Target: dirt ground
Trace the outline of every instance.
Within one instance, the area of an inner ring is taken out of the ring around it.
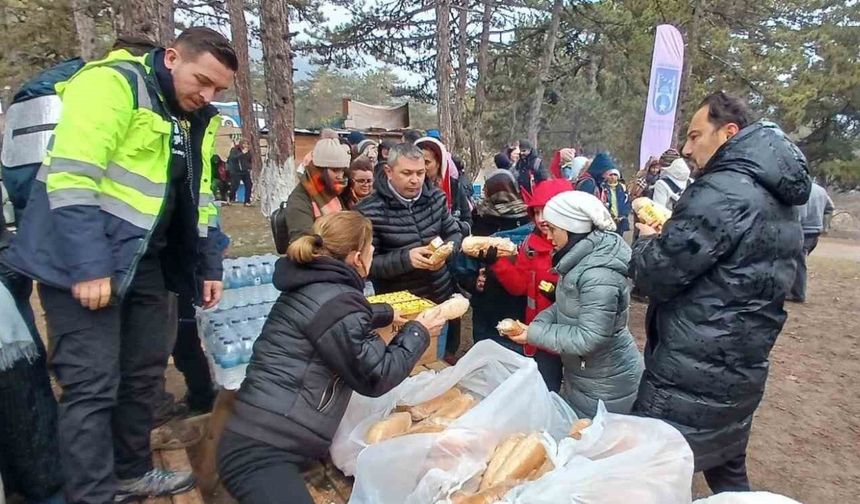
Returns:
[[[749,471],[753,488],[786,495],[806,504],[828,504],[860,501],[860,360],[860,241],[854,229],[842,229],[823,239],[809,260],[808,300],[806,304],[788,304],[789,319],[771,355],[771,369],[765,398],[756,415],[748,455]],[[257,208],[229,207],[223,211],[224,229],[232,238],[230,256],[269,252],[273,249],[269,227]],[[629,328],[643,345],[645,304],[633,303]],[[695,475],[694,492],[697,497],[709,495],[701,475]],[[465,323],[462,352],[469,349],[471,324]],[[209,501],[227,504],[231,500],[221,493]],[[172,372],[171,388],[180,393],[178,381]],[[852,214],[860,210],[860,203],[850,208]]]

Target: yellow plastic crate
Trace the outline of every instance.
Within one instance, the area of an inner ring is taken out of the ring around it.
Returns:
[[[394,293],[383,294],[367,297],[368,303],[387,303],[404,316],[416,315],[429,308],[431,308],[436,305],[428,300],[415,296],[407,291],[392,292]]]

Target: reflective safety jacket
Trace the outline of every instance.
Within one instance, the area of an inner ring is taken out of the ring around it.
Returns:
[[[9,266],[41,282],[60,288],[69,288],[77,282],[112,277],[112,293],[120,299],[128,289],[139,261],[146,252],[150,239],[163,211],[169,190],[173,122],[157,80],[152,60],[154,53],[137,58],[122,49],[111,53],[103,60],[90,62],[68,80],[55,86],[63,104],[62,114],[35,182],[15,242],[2,258]],[[177,205],[170,224],[173,247],[160,255],[168,289],[187,295],[197,295],[203,279],[221,280],[221,263],[210,228],[215,226],[217,211],[211,189],[208,161],[214,152],[215,133],[221,122],[213,106],[194,113],[196,118],[208,125],[202,135],[192,138],[193,167],[188,205]]]

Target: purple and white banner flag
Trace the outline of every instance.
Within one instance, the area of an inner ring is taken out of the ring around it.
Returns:
[[[647,161],[651,156],[659,156],[667,149],[671,147],[678,96],[680,87],[684,53],[684,44],[682,35],[674,26],[665,24],[657,26],[651,69],[650,83],[646,107],[640,151],[640,168],[644,168]]]

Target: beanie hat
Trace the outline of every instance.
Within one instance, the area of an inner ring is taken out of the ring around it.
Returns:
[[[601,152],[596,155],[591,164],[588,170],[588,173],[597,179],[600,180],[607,171],[616,167],[614,163],[607,153]]]
[[[321,139],[315,145],[312,156],[312,162],[317,167],[324,168],[347,168],[350,163],[350,155],[347,147],[341,144],[336,139]]]
[[[663,174],[667,175],[676,181],[685,182],[689,179],[691,171],[689,167],[683,158],[677,158],[670,165],[663,170]]]
[[[509,157],[504,153],[497,153],[494,159],[495,166],[499,169],[510,169],[512,163]]]
[[[364,134],[358,131],[351,131],[347,137],[347,141],[349,145],[356,145],[366,138],[365,137]]]
[[[613,168],[608,170],[604,173],[604,177],[613,174],[619,177],[620,179],[621,175],[619,169]]]
[[[368,139],[364,139],[357,144],[356,150],[359,155],[363,154],[371,145],[376,147],[376,143],[372,140]]]
[[[564,148],[559,151],[560,155],[561,162],[564,164],[570,163],[574,159],[576,155],[576,150],[572,148]]]
[[[580,191],[567,191],[554,197],[544,206],[543,216],[545,220],[554,226],[572,233],[589,233],[595,228],[606,231],[614,231],[616,226],[612,216],[601,201],[591,194]]]
[[[680,153],[676,149],[670,148],[663,153],[660,158],[659,162],[662,167],[667,167],[675,160],[681,157]]]

